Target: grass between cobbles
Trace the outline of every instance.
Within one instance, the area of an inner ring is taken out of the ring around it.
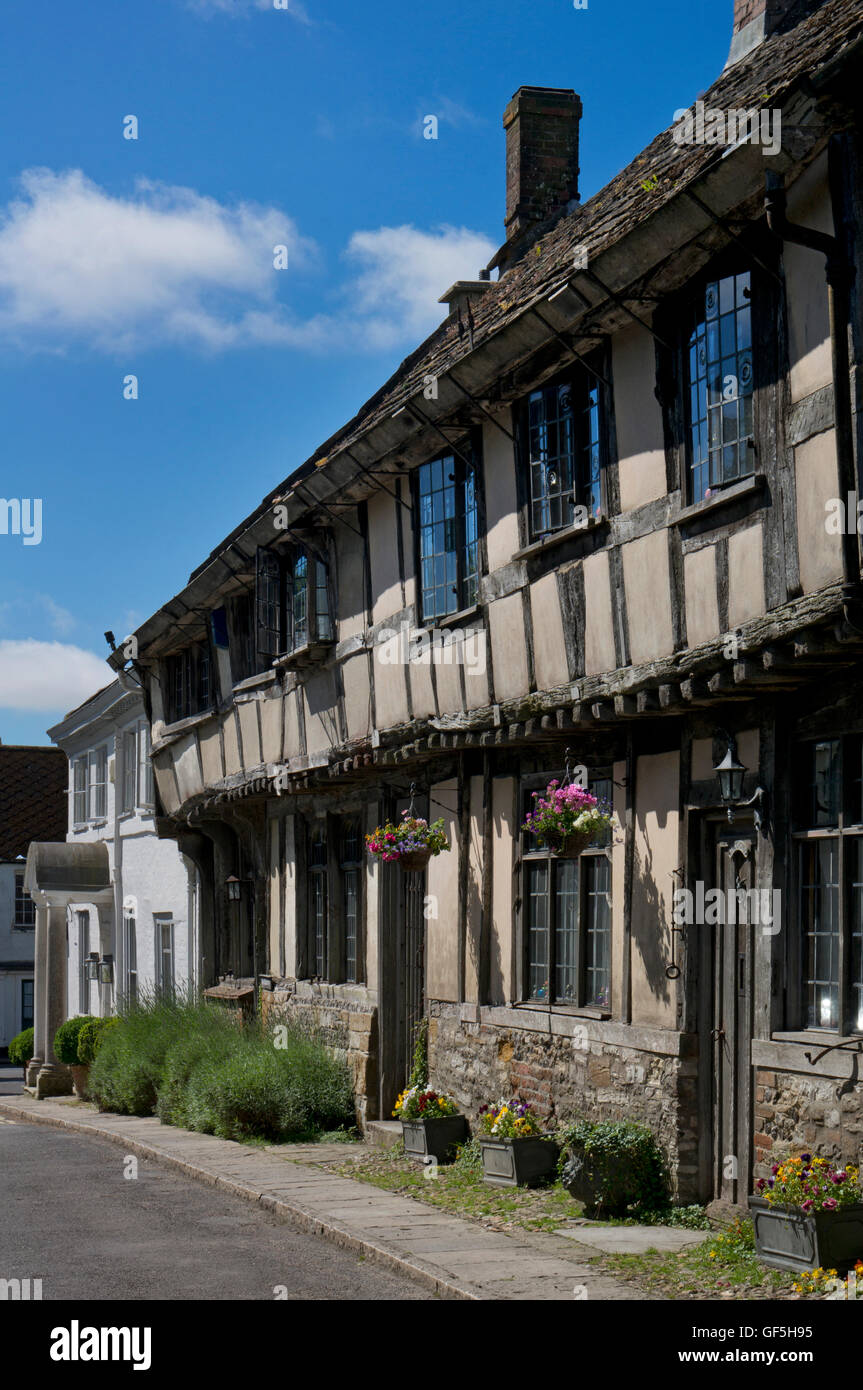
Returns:
[[[418,1163],[405,1159],[400,1145],[392,1149],[366,1151],[347,1160],[328,1159],[315,1164],[328,1171],[424,1202],[430,1206],[479,1223],[489,1229],[512,1233],[518,1231],[555,1232],[580,1215],[581,1209],[559,1182],[538,1188],[497,1188],[485,1183],[469,1144],[458,1162],[440,1166],[432,1179]],[[643,1293],[675,1300],[704,1300],[799,1299],[793,1288],[795,1276],[767,1268],[755,1258],[751,1222],[745,1221],[723,1231],[706,1232],[704,1241],[683,1251],[650,1250],[639,1255],[594,1251],[573,1241],[571,1251],[559,1252],[578,1263],[590,1263],[597,1272],[637,1286]],[[594,1223],[621,1226],[621,1222]]]

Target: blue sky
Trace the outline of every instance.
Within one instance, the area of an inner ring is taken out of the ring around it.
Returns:
[[[457,276],[473,276],[504,237],[504,106],[520,84],[572,87],[582,96],[581,193],[588,198],[718,76],[727,55],[734,2],[591,0],[580,10],[569,0],[442,0],[430,5],[291,0],[286,12],[267,0],[5,1],[0,18],[0,459],[0,497],[43,500],[40,544],[0,532],[0,740],[46,743],[45,728],[107,680],[105,628],[122,637],[178,590],[208,551],[363,403],[441,318],[437,298]],[[438,115],[439,140],[423,140],[423,117]],[[273,267],[275,245],[288,247],[288,269]],[[138,399],[124,400],[124,377],[138,378]],[[137,117],[138,140],[124,139],[125,117]]]

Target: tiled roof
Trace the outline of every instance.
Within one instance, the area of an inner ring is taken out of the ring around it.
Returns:
[[[0,861],[9,861],[26,857],[30,841],[65,841],[68,815],[67,804],[68,765],[65,753],[53,747],[0,745]]]

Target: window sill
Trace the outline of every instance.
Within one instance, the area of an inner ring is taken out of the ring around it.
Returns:
[[[511,556],[514,561],[532,558],[539,555],[568,541],[593,532],[609,524],[609,518],[604,514],[598,517],[589,518],[586,524],[581,526],[572,526],[560,531],[520,549]]]
[[[233,687],[234,694],[241,693],[271,684],[275,679],[275,674],[273,670],[269,670],[262,673],[259,673],[235,683]]]
[[[766,488],[766,475],[757,473],[718,490],[709,497],[684,507],[672,520],[673,526],[699,519],[720,509],[731,502],[757,494]]]
[[[212,706],[208,709],[169,724],[165,724],[162,735],[157,744],[153,744],[152,752],[163,746],[165,742],[179,736],[183,733],[196,727],[214,716],[216,712]]]
[[[441,628],[456,627],[474,618],[482,616],[482,610],[480,604],[475,604],[468,607],[435,619],[431,619],[424,623],[421,630],[430,631],[435,628]]]
[[[770,1034],[770,1042],[791,1043],[820,1047],[836,1047],[840,1045],[857,1043],[863,1045],[863,1033],[847,1035],[841,1035],[830,1029],[821,1030],[813,1029],[788,1032],[775,1032]]]
[[[276,659],[273,663],[274,672],[311,666],[323,660],[334,649],[336,644],[334,639],[325,639],[309,643]]]
[[[513,1002],[512,1008],[518,1010],[557,1014],[600,1021],[606,1021],[612,1018],[612,1011],[586,1006],[574,1006],[561,1003],[555,1003],[549,1004],[540,1000],[526,1001]]]
[[[35,931],[35,923],[31,924],[25,924],[13,923],[11,930],[24,933]]]

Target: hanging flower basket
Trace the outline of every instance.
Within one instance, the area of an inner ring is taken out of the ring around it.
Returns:
[[[415,872],[424,870],[431,858],[451,849],[444,832],[444,822],[442,818],[430,824],[424,819],[413,816],[409,810],[405,810],[399,823],[388,822],[365,837],[370,855],[388,862],[398,862],[403,872]]]
[[[573,831],[553,847],[555,855],[559,858],[570,859],[576,858],[597,838],[595,833],[591,831]]]
[[[417,850],[417,851],[405,853],[399,856],[398,860],[399,866],[404,872],[410,872],[423,871],[427,866],[432,856],[431,850]]]
[[[555,780],[548,784],[544,793],[534,793],[534,806],[521,827],[536,837],[537,847],[549,849],[559,857],[569,859],[576,858],[592,844],[606,839],[615,831],[619,830],[619,822],[610,807],[580,785],[566,781],[562,784]]]

